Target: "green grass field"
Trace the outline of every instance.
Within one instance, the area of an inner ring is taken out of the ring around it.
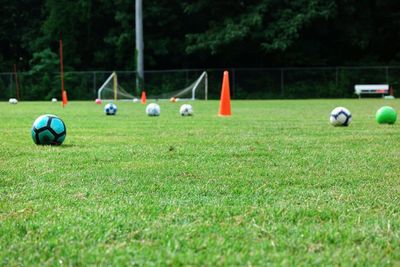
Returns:
[[[378,125],[375,121],[375,111],[383,105],[390,105],[400,112],[400,100],[360,100],[232,101],[233,117],[217,117],[218,101],[193,102],[195,117],[180,117],[178,111],[181,103],[161,103],[161,117],[145,116],[143,104],[118,103],[118,113],[115,117],[103,115],[103,107],[90,102],[71,102],[63,110],[60,103],[22,102],[16,105],[0,102],[0,266],[34,265],[113,266],[135,265],[158,266],[201,265],[205,266],[314,265],[400,265],[400,125]],[[67,126],[67,139],[60,147],[35,146],[30,135],[30,127],[37,116],[50,112],[61,117]],[[329,125],[329,112],[336,106],[345,106],[353,112],[353,122],[349,127],[336,128]]]

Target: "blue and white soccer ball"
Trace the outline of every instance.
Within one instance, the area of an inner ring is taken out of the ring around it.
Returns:
[[[192,116],[193,114],[193,109],[191,105],[189,104],[183,104],[180,108],[180,112],[181,116]]]
[[[105,114],[108,115],[115,115],[117,111],[117,107],[116,105],[112,103],[109,103],[105,105],[104,110]]]
[[[149,104],[146,108],[146,114],[149,116],[159,116],[160,114],[160,106],[158,104],[153,103]]]
[[[347,126],[351,123],[352,119],[352,117],[351,112],[347,109],[343,107],[336,107],[336,108],[332,110],[330,117],[330,123],[334,126]]]
[[[59,117],[50,114],[46,114],[38,117],[34,122],[31,131],[31,135],[34,142],[38,145],[61,145],[66,137],[66,127],[63,121]]]

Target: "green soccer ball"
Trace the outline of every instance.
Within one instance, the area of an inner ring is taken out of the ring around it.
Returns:
[[[61,145],[65,139],[66,135],[66,127],[63,121],[58,117],[54,115],[47,114],[39,117],[34,121],[31,131],[31,135],[33,140],[35,144],[40,145]]]
[[[376,114],[376,121],[380,124],[393,124],[395,123],[397,118],[397,114],[395,110],[392,107],[388,106],[384,106],[379,109]]]

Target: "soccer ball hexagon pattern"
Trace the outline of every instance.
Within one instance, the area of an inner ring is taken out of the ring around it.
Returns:
[[[192,116],[193,114],[193,109],[191,105],[189,104],[183,104],[180,108],[180,114],[183,116]]]
[[[104,110],[105,114],[108,115],[115,115],[117,111],[117,107],[116,105],[112,103],[109,103],[105,105]]]
[[[50,114],[46,114],[39,117],[34,121],[31,131],[32,138],[36,145],[61,145],[66,137],[66,127],[63,121],[59,117]]]
[[[334,109],[333,109],[330,115],[330,123],[334,126],[347,126],[351,123],[352,119],[352,117],[351,112],[347,109],[343,107],[338,107]]]
[[[146,108],[146,114],[149,116],[159,116],[160,114],[160,106],[158,104],[153,103],[149,104]]]

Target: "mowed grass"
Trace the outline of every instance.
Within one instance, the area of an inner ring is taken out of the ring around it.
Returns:
[[[47,102],[21,102],[14,106],[7,103],[0,103],[0,266],[30,265],[115,266],[133,265],[160,266],[201,265],[205,266],[316,265],[400,265],[400,125],[378,125],[374,118],[376,110],[383,105],[390,105],[400,111],[400,102],[396,100],[360,100],[232,101],[233,117],[217,117],[218,101],[198,101],[192,103],[195,113],[194,117],[180,117],[178,111],[181,103],[161,102],[161,117],[146,117],[143,104],[117,103],[119,109],[116,116],[104,116],[102,106],[89,102],[70,102],[66,108]],[[61,117],[67,125],[67,139],[60,147],[35,146],[30,135],[30,127],[37,116],[51,112]],[[337,128],[328,125],[329,112],[336,106],[344,106],[351,110],[354,119],[349,127]]]

